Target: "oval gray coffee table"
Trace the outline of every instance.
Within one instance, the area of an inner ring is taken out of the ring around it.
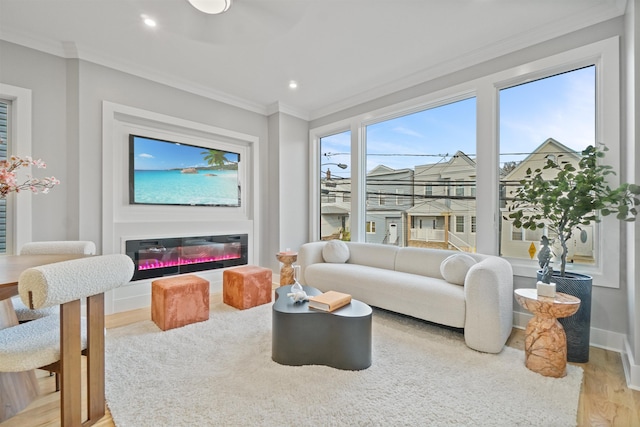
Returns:
[[[287,285],[276,288],[275,299],[272,309],[272,358],[275,362],[285,365],[324,365],[345,370],[360,370],[368,368],[371,364],[371,332],[372,308],[360,301],[352,299],[351,303],[332,312],[325,312],[308,308],[308,302],[296,303],[288,296],[291,286]],[[310,296],[323,293],[314,287],[304,286],[304,290]]]

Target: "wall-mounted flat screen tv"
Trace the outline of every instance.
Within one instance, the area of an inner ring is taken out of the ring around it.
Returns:
[[[129,204],[203,206],[239,207],[241,203],[241,189],[238,171],[241,154],[223,150],[133,135],[129,135]]]

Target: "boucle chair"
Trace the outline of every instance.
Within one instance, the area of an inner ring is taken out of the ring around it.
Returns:
[[[23,302],[32,308],[42,308],[60,304],[60,315],[45,317],[0,330],[0,372],[16,372],[34,369],[45,366],[49,369],[58,362],[61,379],[61,426],[91,425],[105,415],[104,307],[104,293],[125,284],[132,278],[134,269],[133,261],[124,254],[112,254],[71,260],[28,269],[21,274],[18,284],[19,292]],[[86,348],[87,366],[88,420],[82,423],[82,387],[81,352]],[[87,298],[86,340],[82,333],[81,299]]]
[[[20,251],[20,255],[42,255],[65,254],[95,255],[97,249],[93,241],[40,241],[38,242],[31,242],[23,245]],[[20,297],[13,297],[12,303],[19,322],[24,322],[54,314],[58,315],[58,306],[35,310],[30,309],[21,301]]]

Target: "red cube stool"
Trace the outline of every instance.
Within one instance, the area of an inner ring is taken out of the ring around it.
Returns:
[[[164,331],[209,319],[209,281],[194,275],[186,275],[160,279],[152,281],[152,306],[151,317],[158,327]]]
[[[271,269],[255,266],[245,266],[226,270],[223,273],[223,302],[238,309],[245,309],[268,303],[272,301],[272,273]]]

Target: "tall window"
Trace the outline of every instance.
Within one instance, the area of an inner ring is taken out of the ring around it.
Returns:
[[[8,136],[8,123],[9,105],[0,99],[0,160],[4,160],[7,158]],[[6,199],[0,199],[0,254],[5,254],[7,250],[7,226],[6,228],[7,212]]]
[[[475,214],[475,196],[464,188],[475,187],[476,117],[476,98],[468,98],[402,116],[366,125],[366,190],[368,197],[375,194],[382,200],[391,195],[396,197],[397,204],[383,203],[367,205],[366,220],[386,225],[378,227],[375,233],[366,233],[366,242],[406,246],[426,246],[474,252],[476,246],[475,235],[465,232],[464,226],[456,227],[458,232],[455,236],[444,231],[450,229],[449,218]],[[451,182],[455,181],[455,191],[449,187]],[[436,224],[428,227],[420,224]]]
[[[350,218],[357,237],[353,240],[409,246],[438,246],[505,256],[510,260],[516,276],[535,277],[538,264],[535,258],[541,233],[554,237],[547,228],[533,231],[513,228],[511,222],[501,220],[511,202],[512,192],[525,165],[542,160],[547,156],[569,158],[590,144],[603,143],[610,149],[604,161],[619,174],[608,178],[614,184],[621,179],[620,73],[619,40],[614,37],[526,63],[419,96],[412,108],[408,99],[400,107],[389,106],[369,111],[311,130],[314,145],[334,129],[352,129],[352,157],[358,159],[352,202],[358,213]],[[619,287],[619,271],[616,267],[620,244],[620,223],[611,215],[595,226],[578,234],[571,260],[582,264],[579,269],[592,276],[596,286]],[[407,188],[413,189],[403,195],[404,204],[376,204],[379,193],[398,196]],[[364,233],[366,221],[377,221],[376,234]],[[467,218],[466,223],[456,223],[458,217]]]
[[[351,184],[350,160],[351,152],[351,133],[348,131],[320,138],[320,169],[321,173],[320,180],[320,235],[322,240],[330,240],[335,239],[350,240]]]
[[[500,90],[500,172],[501,186],[505,189],[500,194],[506,199],[500,201],[502,216],[507,216],[513,193],[529,168],[533,170],[543,167],[548,158],[557,162],[568,162],[576,164],[581,151],[588,146],[596,143],[596,66],[589,66]],[[541,236],[548,233],[544,229],[530,230],[512,229],[510,222],[503,219],[500,243],[502,256],[530,259],[539,246]],[[570,245],[569,261],[579,263],[593,264],[596,260],[594,225],[582,227],[585,231],[576,235]]]

